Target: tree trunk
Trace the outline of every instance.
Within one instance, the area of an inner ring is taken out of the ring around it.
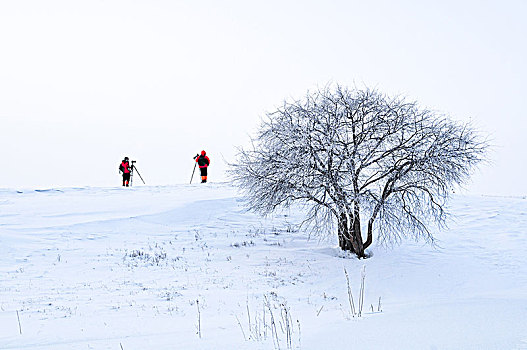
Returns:
[[[352,226],[352,230],[351,234],[353,238],[353,242],[354,250],[355,254],[360,258],[365,257],[364,250],[363,242],[361,232],[361,226],[359,206],[356,202],[354,205],[354,210],[352,218],[353,218]]]
[[[357,257],[362,258],[366,257],[365,252],[365,248],[368,247],[364,245],[361,234],[361,225],[360,221],[359,212],[356,207],[353,214],[349,216],[344,213],[341,213],[338,223],[338,231],[339,245],[342,250],[347,251],[354,253]],[[351,219],[351,222],[348,221],[348,217]]]
[[[371,244],[373,239],[373,232],[372,234],[373,228],[373,224],[374,220],[375,219],[371,218],[368,223],[368,227],[367,238],[366,242],[364,244],[364,249],[368,248]]]
[[[342,250],[347,251],[351,251],[353,250],[351,242],[352,238],[349,233],[350,233],[348,226],[348,222],[346,213],[341,213],[338,222],[338,231],[339,245]]]

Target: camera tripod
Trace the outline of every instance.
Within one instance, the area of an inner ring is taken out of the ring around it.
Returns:
[[[141,180],[142,180],[143,184],[146,184],[139,172],[135,165],[136,161],[131,161],[131,170],[130,186],[132,186],[133,182],[134,169],[136,171]]]

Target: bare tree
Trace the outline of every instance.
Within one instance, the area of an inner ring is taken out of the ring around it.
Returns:
[[[446,217],[445,206],[453,188],[466,180],[477,163],[483,159],[487,145],[469,125],[457,123],[438,113],[420,108],[417,104],[398,97],[392,98],[371,89],[347,89],[337,85],[310,93],[302,100],[284,102],[283,106],[265,117],[250,149],[240,149],[236,164],[231,165],[234,183],[244,190],[249,208],[266,215],[281,207],[288,207],[294,202],[301,202],[308,207],[306,222],[317,228],[336,228],[340,247],[361,257],[366,257],[365,249],[373,242],[374,223],[379,240],[384,243],[397,242],[402,238],[410,235],[433,243],[434,237],[427,224],[431,221],[443,226]],[[365,222],[366,240],[362,236],[363,221]]]

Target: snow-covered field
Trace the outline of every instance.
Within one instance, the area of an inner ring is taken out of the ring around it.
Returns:
[[[374,246],[371,259],[360,260],[340,254],[333,239],[309,238],[297,229],[302,213],[294,209],[265,219],[245,211],[237,191],[227,185],[211,183],[204,185],[120,188],[70,188],[54,190],[0,190],[0,349],[289,349],[527,349],[527,200],[523,198],[505,198],[458,196],[453,198],[451,211],[457,217],[447,230],[437,233],[439,248],[411,241],[390,250]],[[364,270],[364,304],[362,317],[352,317],[345,270],[348,274],[355,308],[359,308],[361,275]]]

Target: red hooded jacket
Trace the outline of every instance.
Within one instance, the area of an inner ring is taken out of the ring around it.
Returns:
[[[204,151],[202,151],[200,156],[196,158],[196,162],[198,163],[200,169],[201,168],[207,168],[210,164],[210,159],[206,156],[206,152]]]
[[[122,161],[121,165],[121,169],[126,175],[126,173],[130,173],[130,171],[129,162]]]

